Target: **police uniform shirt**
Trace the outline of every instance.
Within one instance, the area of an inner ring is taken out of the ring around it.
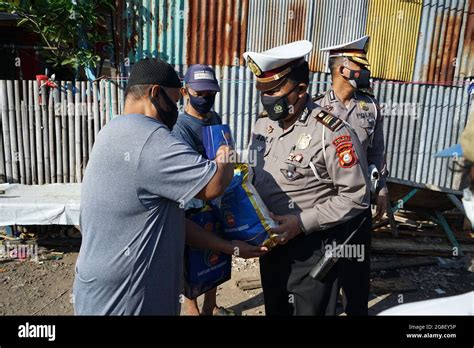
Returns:
[[[383,118],[381,115],[378,103],[373,97],[359,92],[355,92],[353,97],[347,106],[339,100],[332,88],[320,96],[315,98],[315,102],[327,111],[350,124],[356,133],[361,144],[364,150],[361,156],[369,165],[374,164],[377,168],[379,173],[383,174],[383,169],[385,164],[384,153]],[[381,174],[381,179],[379,183],[379,188],[385,187],[385,176]]]
[[[256,151],[256,160],[254,184],[258,192],[270,211],[278,215],[295,214],[300,216],[304,233],[308,233],[333,227],[356,216],[368,207],[368,197],[367,166],[365,161],[360,161],[359,156],[364,152],[354,132],[338,119],[330,115],[311,101],[307,104],[309,115],[305,118],[301,118],[284,132],[278,121],[272,121],[268,117],[260,118],[255,125],[249,147],[249,151]]]

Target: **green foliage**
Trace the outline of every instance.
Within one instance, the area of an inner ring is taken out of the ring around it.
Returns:
[[[0,7],[6,8],[8,12],[19,15],[18,26],[23,26],[39,35],[44,46],[54,48],[41,52],[48,63],[55,67],[83,68],[87,66],[96,67],[101,58],[101,52],[97,52],[97,44],[108,44],[112,41],[111,34],[107,31],[106,18],[107,13],[114,13],[115,9],[114,0],[24,0],[19,4],[0,2]]]

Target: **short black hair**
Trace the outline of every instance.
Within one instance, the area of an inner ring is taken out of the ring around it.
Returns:
[[[342,57],[330,57],[328,60],[328,67],[331,73],[334,73],[336,69],[340,66],[344,64],[344,58]]]
[[[150,89],[153,85],[151,84],[140,84],[136,85],[127,85],[126,89],[125,90],[125,100],[129,97],[133,99],[134,100],[138,100],[147,95],[148,94]]]

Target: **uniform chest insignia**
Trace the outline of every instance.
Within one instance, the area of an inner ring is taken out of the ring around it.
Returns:
[[[298,154],[294,157],[294,161],[301,163],[303,159],[303,155],[302,154]]]
[[[359,106],[362,110],[367,111],[369,110],[369,108],[366,102],[362,100],[360,101],[359,102]]]
[[[332,102],[336,101],[336,97],[334,91],[332,90],[331,89],[329,93],[330,101]]]
[[[257,150],[258,152],[262,152],[264,148],[264,146],[257,146]]]
[[[268,125],[266,129],[267,133],[272,133],[274,129],[272,125]]]
[[[298,140],[297,144],[296,142],[296,147],[301,150],[304,150],[308,148],[312,139],[312,138],[310,135],[306,134],[302,134]]]
[[[314,116],[316,119],[318,121],[328,128],[332,131],[334,131],[338,129],[341,125],[342,124],[342,120],[332,115],[328,112],[324,110],[322,110]]]
[[[329,112],[330,111],[334,109],[335,108],[331,105],[328,105],[324,106],[324,109]]]

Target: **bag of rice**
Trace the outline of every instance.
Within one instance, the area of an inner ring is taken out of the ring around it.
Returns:
[[[231,255],[211,250],[203,250],[185,246],[185,265],[184,269],[185,287],[185,296],[189,298],[195,298],[211,289],[212,289],[230,279],[231,275]],[[209,205],[205,205],[202,209],[191,209],[186,212],[187,217],[202,227],[207,231],[221,235],[221,228],[218,217],[213,207]]]
[[[220,199],[220,205],[217,209],[219,213],[223,231],[224,238],[231,240],[241,240],[253,245],[264,245],[268,247],[272,247],[276,244],[269,234],[270,229],[276,227],[276,223],[271,218],[268,210],[255,189],[251,182],[251,175],[249,166],[246,164],[236,164],[234,171],[234,177],[224,194]]]

